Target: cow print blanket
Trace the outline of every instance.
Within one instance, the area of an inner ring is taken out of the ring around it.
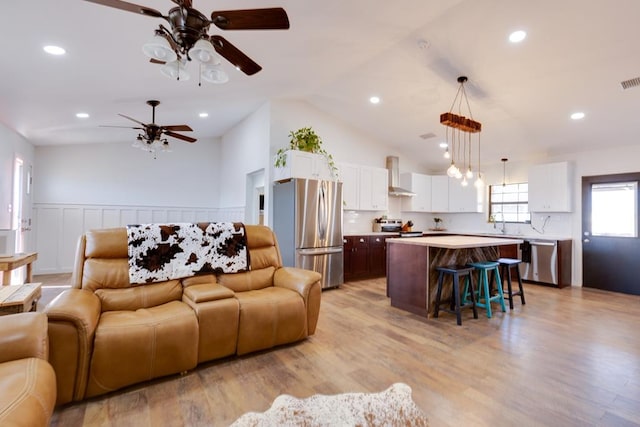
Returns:
[[[245,229],[243,223],[220,222],[202,223],[149,224],[127,226],[128,244],[129,278],[131,284],[150,283],[186,277],[206,273],[233,273],[246,271],[250,268]]]

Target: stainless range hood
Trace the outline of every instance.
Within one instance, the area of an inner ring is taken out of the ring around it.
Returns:
[[[416,194],[408,190],[404,189],[399,186],[400,177],[399,170],[399,158],[396,156],[388,156],[386,159],[386,166],[388,170],[389,176],[389,195],[396,196],[411,197]]]

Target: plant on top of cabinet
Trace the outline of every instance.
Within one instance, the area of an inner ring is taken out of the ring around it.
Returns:
[[[327,152],[322,146],[322,140],[311,127],[304,127],[295,131],[291,131],[289,135],[290,139],[289,145],[287,147],[281,148],[277,151],[274,166],[277,168],[282,168],[286,166],[287,156],[287,152],[291,150],[295,150],[322,155],[325,158],[330,170],[332,176],[336,178],[337,172],[337,168],[333,159],[332,155]]]

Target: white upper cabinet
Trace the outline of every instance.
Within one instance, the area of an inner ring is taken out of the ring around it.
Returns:
[[[471,181],[467,186],[463,186],[460,180],[455,178],[449,178],[449,212],[455,213],[474,212],[482,212],[482,203],[479,202],[478,194],[478,190]]]
[[[530,212],[572,212],[572,184],[571,167],[568,162],[553,163],[538,165],[531,167],[529,171],[528,185],[529,209]]]
[[[400,186],[415,193],[415,197],[402,197],[402,211],[411,212],[432,212],[432,177],[428,175],[413,173],[404,173],[400,175]]]
[[[363,210],[386,211],[388,208],[388,169],[342,163],[338,167],[340,177],[343,183],[343,208],[351,210]]]
[[[386,211],[388,208],[388,173],[387,169],[364,166],[361,165],[359,179],[359,210],[365,210]]]
[[[274,167],[273,180],[279,181],[291,178],[300,178],[324,180],[333,180],[336,178],[331,174],[331,169],[324,155],[296,150],[290,150],[286,152],[286,159],[285,166],[281,168]]]
[[[340,177],[343,183],[342,189],[343,199],[343,209],[354,210],[359,209],[359,184],[358,186],[360,169],[357,165],[347,164],[339,164],[338,167]]]
[[[449,212],[449,176],[444,175],[431,176],[431,206],[432,212],[438,213]]]

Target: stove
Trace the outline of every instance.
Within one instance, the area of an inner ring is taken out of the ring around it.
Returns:
[[[374,222],[373,227],[373,232],[397,232],[401,231],[402,225],[402,219],[381,219],[376,222]]]
[[[423,236],[423,232],[421,231],[400,231],[399,233],[400,237],[421,237]]]

